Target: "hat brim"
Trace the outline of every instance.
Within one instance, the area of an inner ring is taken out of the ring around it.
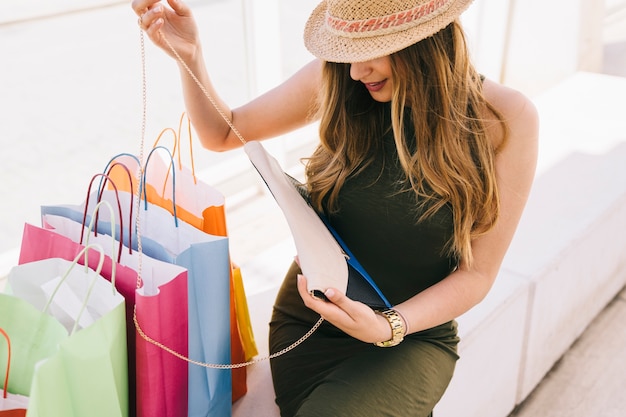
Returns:
[[[431,20],[411,28],[393,33],[366,37],[355,38],[343,37],[329,31],[325,24],[326,2],[322,1],[313,11],[305,25],[304,36],[305,47],[315,56],[324,61],[340,63],[351,63],[368,61],[392,54],[433,35],[441,30],[458,18],[461,13],[467,9],[473,0],[459,0],[452,3],[448,9]]]

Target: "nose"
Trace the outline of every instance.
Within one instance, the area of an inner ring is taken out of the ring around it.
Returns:
[[[358,81],[363,79],[372,72],[372,68],[369,62],[359,62],[350,64],[350,75],[353,80]]]

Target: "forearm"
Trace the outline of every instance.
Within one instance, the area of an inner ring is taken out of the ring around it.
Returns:
[[[409,332],[412,333],[428,329],[455,319],[479,303],[486,295],[492,286],[494,279],[490,277],[474,272],[458,269],[445,279],[402,303],[394,307],[403,317],[407,322]]]
[[[201,143],[205,148],[216,151],[228,150],[234,146],[227,146],[230,128],[222,116],[215,107],[216,104],[222,113],[230,120],[232,120],[232,113],[228,105],[218,95],[210,79],[204,62],[202,53],[198,52],[186,65],[178,62],[180,72],[185,105],[187,113],[192,123]],[[211,97],[213,103],[208,99],[207,94]],[[198,86],[198,81],[202,87]]]

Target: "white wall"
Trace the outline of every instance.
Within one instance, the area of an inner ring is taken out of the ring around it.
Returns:
[[[540,93],[578,71],[600,72],[602,64],[602,25],[605,14],[605,0],[477,0],[464,15],[463,19],[473,52],[475,61],[480,71],[489,77],[500,81],[531,95]]]

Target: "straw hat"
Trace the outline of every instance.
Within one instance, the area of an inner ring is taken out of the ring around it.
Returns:
[[[343,63],[362,62],[392,54],[436,33],[456,19],[470,4],[473,0],[324,0],[313,11],[305,27],[304,37],[305,45],[312,54],[325,61]]]

